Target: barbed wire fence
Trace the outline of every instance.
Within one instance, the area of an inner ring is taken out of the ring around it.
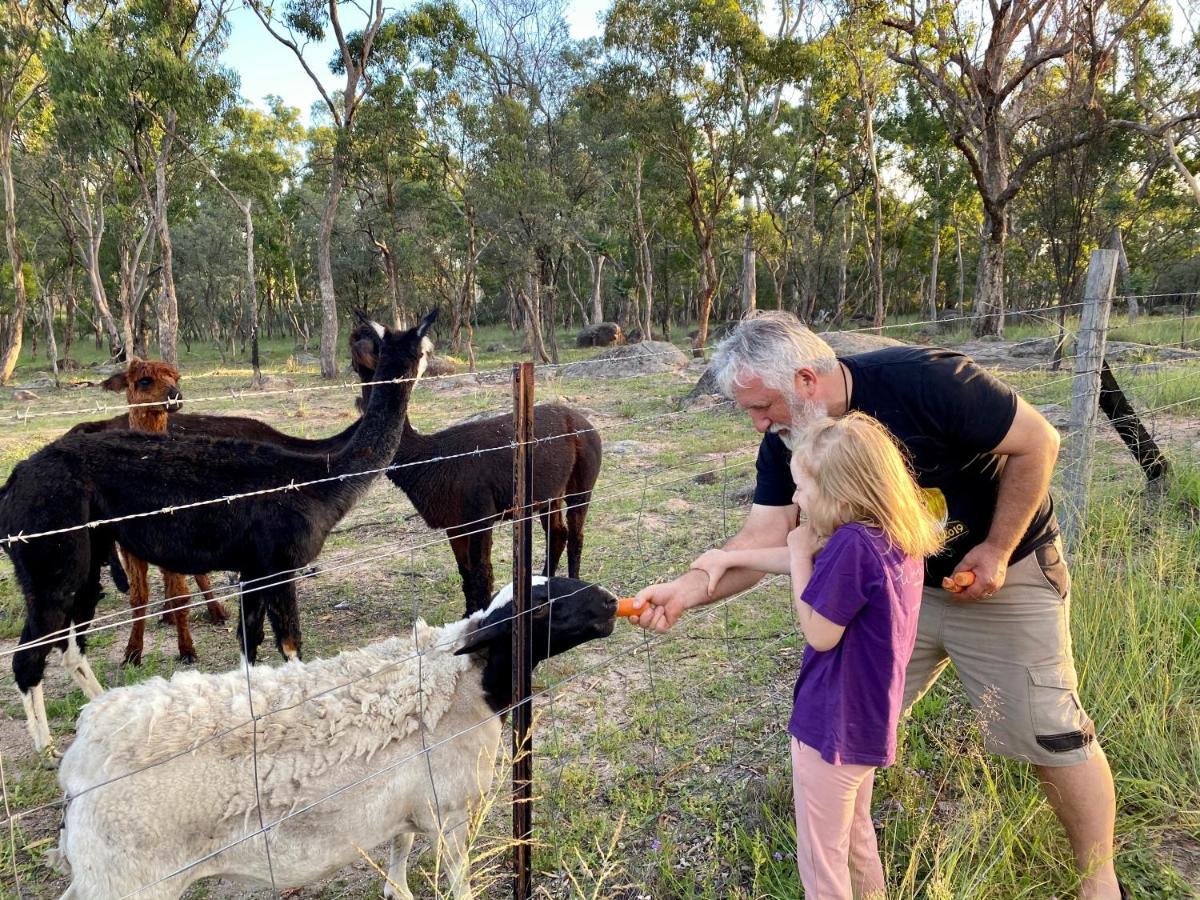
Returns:
[[[547,787],[544,820],[535,812],[535,844],[563,825],[573,835],[573,817],[588,812],[573,805],[570,783],[584,769],[619,780],[630,768],[641,770],[654,788],[647,797],[625,797],[625,838],[655,853],[672,825],[694,814],[693,804],[670,787],[679,771],[699,768],[716,791],[735,778],[762,778],[761,757],[782,753],[789,692],[779,689],[796,670],[802,645],[787,603],[770,593],[787,582],[778,576],[688,616],[665,636],[629,631],[615,639],[548,664],[532,691],[545,712],[546,752],[536,756],[535,784]],[[730,514],[744,502],[733,499],[729,477],[750,478],[754,455],[752,441],[745,449],[654,467],[653,471],[602,480],[591,499],[589,533],[604,529],[629,535],[619,559],[586,559],[585,576],[625,593],[679,573],[697,554],[730,534]],[[428,551],[448,540],[444,535],[372,548],[333,551],[314,568],[278,572],[256,583],[239,583],[223,593],[226,600],[291,581],[309,581]],[[708,409],[687,407],[616,420],[596,427],[599,432],[674,437],[678,425],[692,438],[717,419]],[[62,810],[65,799],[13,809],[9,788],[12,756],[7,769],[0,758],[0,777],[14,890],[18,896],[36,896],[19,873],[18,858],[29,856],[29,846],[19,848],[18,828]],[[267,818],[258,802],[257,824],[231,843],[164,875],[160,881],[173,879],[234,846],[262,837],[268,855],[268,838],[296,817],[389,773],[382,769],[279,817]],[[92,785],[89,792],[166,764],[240,729],[256,730],[270,718],[320,699],[316,694],[284,708],[250,709],[250,717],[176,754]],[[1034,394],[1068,382],[1100,377],[1093,352],[1086,349],[1063,358],[1077,367],[1073,375],[1052,377],[1032,387]],[[605,757],[604,741],[615,727],[635,734],[647,758],[614,761]],[[236,504],[240,499],[299,489],[303,484],[268,485],[253,493],[198,498],[195,504]],[[97,615],[90,628],[92,634],[128,627],[136,617],[123,611]],[[662,526],[651,525],[652,510],[686,492],[680,516]],[[1093,420],[1069,423],[1063,443],[1094,437],[1107,424]],[[1173,373],[1158,385],[1184,380],[1200,372],[1194,360],[1180,359],[1159,366]],[[1153,428],[1154,417],[1200,400],[1198,395],[1141,407],[1140,411]],[[98,408],[77,406],[74,410],[26,411],[12,421],[98,412]],[[424,765],[454,734],[393,765]],[[473,463],[486,454],[514,447],[511,443],[410,465],[458,459]],[[301,389],[241,394],[242,401],[290,395]],[[0,544],[38,540],[46,534],[0,535]],[[122,517],[79,524],[79,529],[121,524]],[[138,512],[137,517],[175,514],[184,506]],[[609,697],[630,703],[633,713],[620,717]],[[493,520],[463,523],[475,532],[493,528]],[[315,386],[314,390],[360,390],[357,384]],[[167,599],[158,597],[144,617],[156,616]],[[354,474],[372,478],[395,466]],[[533,521],[537,513],[515,516],[515,524]],[[206,602],[193,594],[180,609]],[[189,402],[198,403],[227,399],[216,394]],[[695,647],[715,645],[718,654],[698,652]],[[1046,370],[1045,363],[1028,366],[1027,373]],[[1147,364],[1136,362],[1112,367],[1134,369]],[[914,321],[898,327],[915,328],[931,323]],[[351,687],[348,681],[329,689],[332,693]],[[251,691],[253,672],[246,667],[247,689]],[[0,650],[0,664],[16,650]],[[118,412],[129,407],[106,406],[102,412]],[[62,640],[62,634],[43,637],[45,643]],[[431,648],[413,652],[417,663]],[[554,372],[570,364],[540,367]],[[568,509],[580,499],[567,496]]]

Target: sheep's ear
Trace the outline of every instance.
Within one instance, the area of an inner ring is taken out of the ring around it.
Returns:
[[[505,613],[498,617],[494,614],[490,617],[491,621],[486,620],[474,625],[470,631],[465,635],[463,644],[455,651],[455,655],[478,653],[487,653],[495,641],[504,638],[510,638],[511,630],[510,608],[499,611]]]
[[[122,371],[111,376],[102,382],[100,386],[104,389],[115,392],[122,392],[126,390],[128,383],[126,372]]]
[[[416,328],[416,332],[419,337],[424,337],[438,317],[438,309],[435,307],[423,318]]]

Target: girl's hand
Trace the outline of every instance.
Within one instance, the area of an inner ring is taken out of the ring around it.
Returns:
[[[810,561],[816,553],[818,542],[817,536],[808,520],[804,520],[795,528],[789,532],[787,540],[789,550],[793,556],[799,554]]]
[[[708,577],[708,595],[712,596],[725,572],[730,568],[727,552],[720,549],[710,549],[697,558],[692,564],[692,568],[705,572]]]

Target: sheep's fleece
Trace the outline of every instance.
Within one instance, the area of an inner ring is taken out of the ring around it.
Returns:
[[[254,712],[275,711],[251,727],[246,668],[218,674],[185,672],[110,691],[86,704],[78,720],[78,736],[61,761],[59,781],[70,800],[60,847],[74,874],[70,898],[115,898],[186,868],[186,874],[135,894],[140,898],[177,898],[189,882],[213,874],[269,885],[262,835],[243,840],[259,827],[254,768],[255,750],[263,820],[267,824],[321,801],[269,831],[274,875],[279,888],[320,879],[401,831],[436,831],[462,823],[469,803],[490,786],[501,724],[479,690],[480,662],[471,655],[455,655],[474,617],[435,628],[418,619],[410,637],[391,639],[325,660],[250,668]],[[190,864],[218,851],[220,855],[196,867]],[[364,783],[341,794],[339,789],[362,778]],[[435,746],[425,760],[419,753],[427,745]],[[431,776],[439,796],[429,790]]]

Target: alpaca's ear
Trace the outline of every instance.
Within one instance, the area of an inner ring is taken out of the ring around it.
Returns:
[[[115,392],[122,392],[126,390],[128,383],[126,372],[122,371],[111,376],[100,384],[103,389]]]
[[[354,307],[352,310],[352,316],[356,324],[360,326],[365,325],[371,325],[372,321],[369,315],[365,309],[361,307]]]
[[[418,337],[424,337],[438,317],[438,310],[435,306],[421,321],[416,328],[416,333]]]
[[[363,370],[374,372],[377,366],[376,351],[375,344],[368,338],[360,338],[351,344],[351,354],[352,364],[358,373],[362,375]]]
[[[485,620],[477,624],[473,624],[470,631],[465,635],[463,644],[455,651],[455,655],[487,653],[495,641],[502,639],[510,639],[511,631],[511,606],[504,606],[495,612]]]

